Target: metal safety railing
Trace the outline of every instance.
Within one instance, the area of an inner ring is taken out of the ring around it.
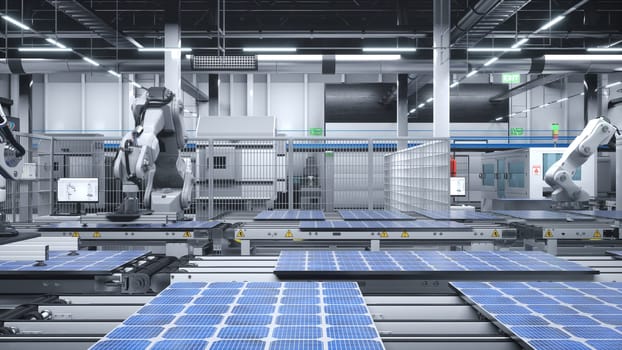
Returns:
[[[444,161],[448,186],[449,141],[434,139],[353,139],[331,138],[195,138],[188,140],[180,155],[191,166],[195,180],[193,199],[185,214],[200,220],[212,219],[224,214],[239,212],[255,212],[268,209],[314,209],[331,211],[338,209],[387,209],[386,195],[400,189],[387,190],[387,177],[395,174],[388,171],[385,155],[398,151],[398,145],[419,147],[428,144],[441,144],[430,151],[431,158],[440,169]],[[114,211],[122,200],[121,181],[113,176],[112,167],[120,140],[98,136],[70,135],[41,136],[19,134],[19,140],[28,150],[26,162],[34,164],[34,179],[7,182],[7,199],[0,207],[10,221],[29,223],[35,218],[51,215],[72,215]],[[57,180],[66,177],[98,178],[98,203],[60,203],[57,199]],[[438,186],[441,181],[427,182],[420,178],[428,174],[422,172],[418,176],[422,186],[435,186],[430,188],[439,198],[443,192]],[[449,202],[448,188],[445,201],[436,197],[434,204]]]

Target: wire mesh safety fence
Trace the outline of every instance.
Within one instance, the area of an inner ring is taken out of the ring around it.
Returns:
[[[438,139],[421,142],[402,150],[387,154],[384,159],[385,181],[385,209],[404,211],[408,212],[418,210],[449,210],[450,204],[450,179],[450,145],[449,140]]]
[[[385,155],[398,150],[398,141],[419,147],[426,157],[420,158],[425,169],[434,168],[434,172],[422,169],[414,175],[419,186],[431,186],[427,190],[435,196],[427,205],[428,210],[449,202],[448,189],[443,190],[441,184],[445,178],[448,187],[449,145],[447,140],[347,139],[311,138],[257,138],[211,139],[189,139],[180,155],[193,171],[195,182],[192,201],[185,214],[198,220],[208,220],[232,213],[244,213],[275,209],[314,209],[330,211],[341,209],[382,209],[388,206],[385,197],[393,191],[413,191],[411,187],[398,187],[396,173],[388,171]],[[98,136],[73,135],[51,136],[21,135],[19,140],[27,149],[26,162],[33,164],[33,179],[7,180],[7,199],[1,206],[9,221],[26,223],[52,215],[57,216],[102,213],[116,210],[123,198],[121,181],[114,177],[112,170],[120,140]],[[97,203],[60,202],[58,196],[58,179],[77,178],[98,178]],[[421,205],[420,198],[409,193],[401,200],[414,201],[403,208]],[[447,175],[443,178],[440,171],[446,171]],[[388,182],[395,186],[387,187]]]

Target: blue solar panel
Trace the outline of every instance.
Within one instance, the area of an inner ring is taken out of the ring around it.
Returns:
[[[539,292],[544,297],[520,297],[515,294],[520,288],[504,288],[498,282],[481,282],[477,284],[467,282],[451,283],[469,302],[474,304],[487,317],[493,320],[506,332],[517,337],[526,348],[534,350],[602,350],[619,349],[622,342],[622,309],[619,304],[609,304],[601,298],[610,298],[591,293],[606,294],[622,292],[622,286],[618,283],[578,282],[525,282],[525,288]],[[500,291],[508,303],[497,306],[498,296],[493,296],[488,300],[479,293],[471,294],[477,290],[491,290]],[[547,303],[532,303],[546,298]],[[509,309],[512,313],[505,313]]]
[[[569,212],[558,212],[542,210],[495,210],[494,213],[501,215],[510,216],[516,218],[527,220],[545,220],[580,221],[592,221],[595,219],[592,217],[586,216]]]
[[[321,221],[326,219],[322,211],[312,210],[266,210],[258,214],[254,219],[259,221],[263,220],[286,221],[313,221],[317,220]]]
[[[449,221],[423,220],[411,221],[404,220],[400,221],[304,221],[299,223],[299,229],[302,231],[331,231],[335,230],[350,231],[375,231],[380,230],[391,231],[414,230],[470,230],[469,227],[457,222]]]
[[[35,272],[40,273],[52,272],[56,273],[61,272],[65,272],[69,273],[74,272],[111,272],[149,253],[148,251],[129,250],[127,251],[92,251],[80,250],[77,255],[68,255],[70,252],[54,251],[49,252],[49,259],[41,266],[35,266],[35,261],[30,262],[26,261],[0,261],[0,273],[14,273],[27,272],[31,273]]]
[[[345,220],[416,220],[412,216],[396,211],[382,210],[338,210],[341,217]]]
[[[600,218],[618,220],[622,220],[622,211],[616,211],[598,210],[594,210],[592,211],[570,211],[573,213]]]
[[[116,231],[160,231],[164,230],[173,231],[202,230],[211,229],[223,223],[218,221],[184,221],[170,222],[165,224],[145,223],[116,224],[110,223],[84,224],[78,221],[55,223],[43,226],[38,230],[43,232],[74,231],[80,232],[97,231],[105,232]]]
[[[450,210],[443,210],[439,211],[429,210],[419,210],[415,211],[417,214],[425,216],[431,219],[438,220],[465,220],[472,221],[470,220],[481,221],[491,221],[498,220],[501,218],[490,213],[478,212],[473,210],[457,209],[452,209]]]
[[[278,275],[285,272],[299,273],[304,272],[349,272],[358,272],[363,273],[374,272],[385,273],[390,271],[394,273],[408,273],[426,271],[475,271],[522,272],[527,271],[550,272],[557,274],[563,272],[575,272],[596,273],[588,267],[564,260],[539,251],[507,251],[485,252],[449,251],[430,252],[426,251],[282,251],[274,271]],[[517,287],[524,296],[532,296],[539,294],[527,288],[525,284],[515,283],[504,285],[508,287]],[[335,292],[344,295],[347,291],[340,290]],[[562,290],[558,293],[573,293]]]
[[[242,349],[246,350],[261,349],[313,350],[318,349],[385,349],[356,282],[290,282],[276,283],[214,282],[202,284],[187,283],[170,286],[94,345],[91,349],[104,350],[134,349],[139,350],[166,349],[170,350],[179,349]],[[173,304],[182,300],[184,304]]]

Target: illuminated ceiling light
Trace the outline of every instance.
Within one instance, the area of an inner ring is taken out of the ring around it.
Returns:
[[[69,48],[49,47],[22,47],[17,49],[19,50],[17,51],[24,52],[69,52],[73,50]]]
[[[418,105],[417,108],[423,108],[425,105],[425,103],[422,103]]]
[[[122,77],[121,76],[121,74],[117,73],[118,72],[112,70],[108,70],[107,72],[112,75],[118,78]]]
[[[135,87],[137,88],[141,88],[143,87],[139,84],[133,81],[129,82]]]
[[[527,38],[523,38],[511,46],[512,49],[515,49],[520,47],[527,43],[530,40]]]
[[[134,39],[135,38],[130,37],[126,37],[126,39],[136,47],[139,48],[143,48],[145,47]]]
[[[290,47],[251,47],[247,48],[243,48],[244,53],[245,52],[296,52],[298,48]]]
[[[453,88],[457,87],[460,83],[459,81],[456,81],[450,85],[450,88]]]
[[[501,121],[505,118],[503,117],[498,117],[494,120],[499,121]]]
[[[163,47],[157,48],[159,47],[151,47],[147,48],[143,47],[138,49],[139,52],[189,52],[193,50],[190,48],[184,47],[178,48],[170,47],[172,48]]]
[[[550,29],[553,26],[561,21],[566,17],[562,15],[556,17],[546,24],[544,25],[536,31],[533,33],[537,33],[546,30]]]
[[[622,51],[622,47],[620,48],[614,48],[608,47],[606,48],[588,48],[587,51],[590,52],[618,52]]]
[[[418,108],[416,108],[414,108],[410,110],[410,111],[408,112],[412,114],[413,112],[414,114],[417,109]]]
[[[31,28],[24,24],[6,15],[3,15],[2,18],[6,21],[15,25],[25,30],[32,30]]]
[[[261,54],[256,56],[258,61],[322,61],[322,55],[269,55]]]
[[[373,54],[369,55],[335,55],[336,61],[381,61],[398,60],[402,59],[400,55],[376,55]]]
[[[617,82],[612,83],[605,86],[605,88],[609,88],[622,84],[622,82],[621,81],[617,81]]]
[[[493,64],[494,63],[500,59],[498,57],[494,57],[492,58],[488,61],[485,64],[484,62],[484,66],[489,66]]]
[[[367,48],[363,48],[362,51],[365,52],[415,52],[418,50],[415,48],[391,48],[373,47],[369,47]]]
[[[513,48],[468,48],[469,53],[470,52],[519,52],[523,49],[521,49],[517,47],[516,48],[512,47]]]
[[[66,46],[51,38],[46,38],[46,41],[60,48],[64,49],[68,48]]]
[[[427,99],[426,102],[427,103],[429,103],[433,101],[434,99],[435,98],[431,97]]]
[[[88,57],[83,57],[83,60],[89,63],[94,66],[100,66],[100,64],[92,59]]]
[[[622,55],[591,55],[587,54],[585,55],[563,54],[558,55],[544,55],[545,60],[550,61],[583,61],[587,60],[596,61],[622,61]]]
[[[562,98],[556,101],[556,103],[559,103],[564,102],[568,100],[568,97],[564,97],[566,98]]]
[[[474,70],[470,72],[466,75],[466,78],[469,78],[477,74],[478,72],[478,70]]]

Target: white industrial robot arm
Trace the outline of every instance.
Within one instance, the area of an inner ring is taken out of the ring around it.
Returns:
[[[610,123],[604,118],[601,117],[590,121],[582,132],[569,146],[560,159],[549,168],[545,175],[545,182],[553,188],[552,199],[557,202],[580,202],[589,200],[589,194],[575,183],[572,178],[579,167],[588,160],[590,156],[597,152],[600,145],[609,143],[616,132],[617,128]]]
[[[3,177],[0,180],[0,202],[4,202],[6,199],[6,179],[11,179],[15,180],[21,177],[23,166],[23,157],[25,153],[24,149],[15,138],[11,131],[7,118],[1,106],[0,108],[0,135],[2,139],[0,143],[0,175]]]
[[[133,105],[133,110],[136,127],[123,137],[118,154],[113,166],[114,175],[126,183],[134,183],[137,187],[139,183],[144,190],[143,203],[146,208],[150,208],[153,189],[166,187],[182,189],[182,194],[180,199],[182,208],[188,207],[191,197],[192,175],[179,155],[179,151],[184,147],[185,143],[180,113],[181,109],[173,93],[165,88],[155,87],[149,89],[147,93],[136,100]],[[156,166],[159,161],[160,167]]]

